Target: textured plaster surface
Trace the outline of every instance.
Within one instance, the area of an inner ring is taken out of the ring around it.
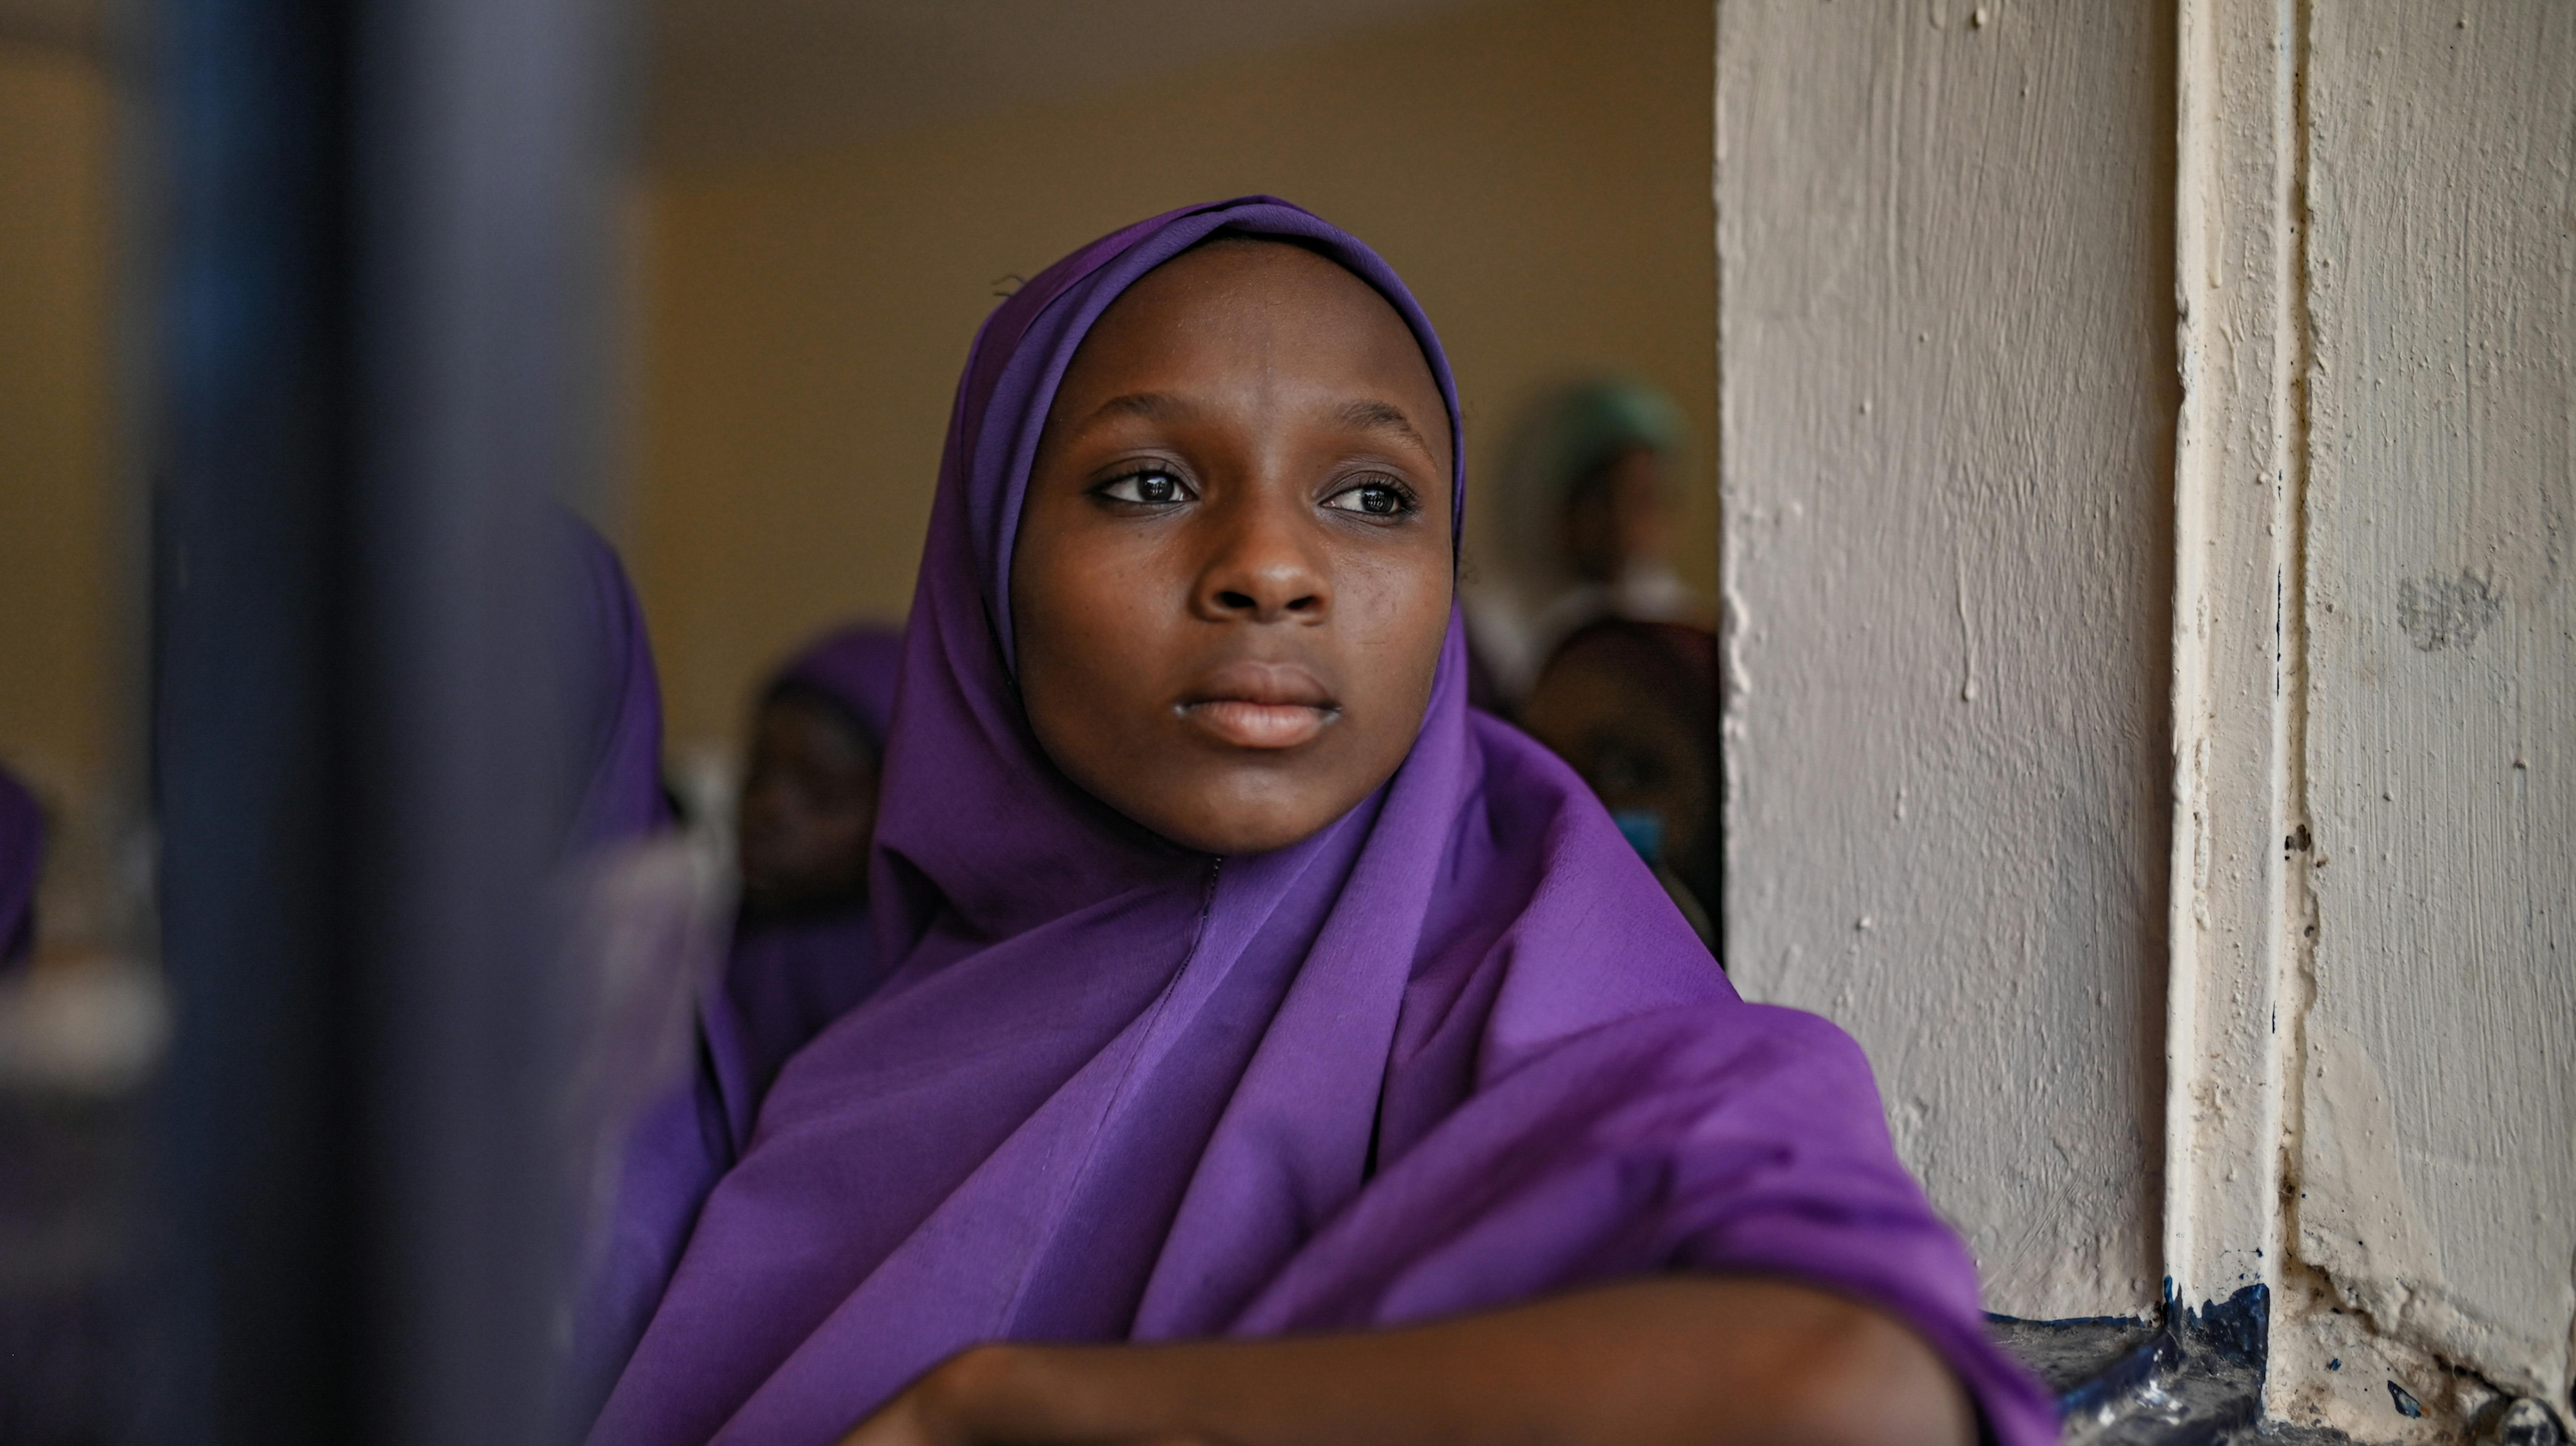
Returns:
[[[1733,1],[1720,7],[1718,101],[1722,452],[1729,624],[1727,949],[1735,979],[1752,996],[1820,1010],[1856,1033],[1879,1071],[1899,1147],[1978,1254],[1994,1311],[2033,1318],[2149,1313],[2159,1296],[2174,420],[2174,18],[2163,7]]]
[[[2293,0],[2183,0],[2177,83],[2181,106],[2176,246],[2183,396],[2177,448],[2176,603],[2173,670],[2175,750],[2165,1234],[2168,1277],[2177,1302],[2197,1310],[2256,1286],[2276,1288],[2281,1249],[2282,1134],[2289,1040],[2278,1027],[2306,945],[2308,859],[2298,801],[2305,654],[2297,607],[2305,440],[2296,391],[2305,356],[2299,285],[2297,50]]]
[[[2275,1361],[2304,1379],[2351,1340],[2420,1371],[2454,1365],[2566,1407],[2576,1254],[2576,583],[2576,29],[2576,7],[2557,0],[2430,6],[2399,0],[2340,0],[2310,12],[2307,302],[2314,322],[2306,621],[2311,671],[2307,756],[2317,927],[2295,1107],[2293,1246],[2319,1277],[2312,1309],[2287,1313]],[[2314,1410],[2366,1439],[2398,1439],[2383,1389],[2318,1390]]]

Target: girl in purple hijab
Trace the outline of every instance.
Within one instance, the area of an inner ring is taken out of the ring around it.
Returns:
[[[901,643],[899,633],[856,625],[827,634],[792,659],[765,689],[754,720],[755,740],[738,823],[743,906],[721,999],[710,1017],[711,1059],[725,1102],[732,1155],[748,1139],[757,1103],[784,1060],[877,986],[871,923],[866,906],[866,868]]]
[[[696,1443],[1675,1441],[2043,1442],[2054,1438],[2047,1400],[1985,1341],[1971,1262],[1894,1157],[1865,1060],[1823,1019],[1743,1002],[1575,774],[1526,737],[1468,708],[1453,581],[1464,472],[1455,390],[1429,321],[1374,253],[1301,209],[1262,196],[1166,214],[1090,244],[1022,288],[983,325],[958,394],[909,628],[873,846],[870,903],[885,982],[785,1063],[761,1103],[741,1158],[716,1186],[591,1439],[606,1446]]]

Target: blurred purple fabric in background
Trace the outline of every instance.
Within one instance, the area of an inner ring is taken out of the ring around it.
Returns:
[[[582,753],[570,775],[582,789],[568,842],[576,854],[654,831],[674,821],[662,780],[662,718],[658,679],[643,616],[626,573],[614,550],[589,525],[566,513],[564,532],[573,556],[577,607],[571,644],[578,684],[572,721]]]
[[[756,1107],[785,1061],[879,984],[871,915],[864,901],[825,915],[741,926],[725,973],[723,997],[709,1016],[710,1054],[723,1099],[731,1145],[727,1162],[749,1141]],[[832,632],[807,647],[780,669],[764,694],[791,682],[818,690],[839,703],[864,730],[879,756],[891,721],[902,639],[898,630],[858,624]]]
[[[0,768],[0,969],[23,962],[32,955],[34,942],[34,901],[41,870],[45,840],[44,818],[34,798],[14,776]]]
[[[1454,386],[1430,325],[1386,264],[1354,240],[1286,202],[1252,198],[1156,217],[1086,247],[1021,288],[982,327],[957,398],[910,626],[876,833],[871,904],[888,982],[788,1062],[760,1107],[745,1152],[707,1198],[674,1276],[592,1434],[603,1446],[829,1442],[931,1364],[984,1339],[1142,1340],[1394,1325],[1655,1271],[1745,1272],[1807,1281],[1875,1303],[1909,1322],[1957,1369],[2005,1446],[2055,1440],[2050,1401],[1985,1339],[1972,1263],[1896,1158],[1859,1048],[1822,1018],[1741,1002],[1613,822],[1568,768],[1517,731],[1466,708],[1465,650],[1455,617],[1418,742],[1392,782],[1322,834],[1272,854],[1216,860],[1150,838],[1064,779],[1032,739],[1013,684],[1007,561],[1040,429],[1073,352],[1109,303],[1154,266],[1221,230],[1296,239],[1369,280],[1412,325],[1458,424]]]

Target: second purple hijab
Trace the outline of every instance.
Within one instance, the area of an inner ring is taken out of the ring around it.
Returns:
[[[870,913],[863,900],[820,916],[738,927],[720,998],[711,998],[705,1012],[711,1069],[719,1086],[733,1142],[728,1159],[749,1141],[753,1112],[786,1059],[875,988],[883,976],[875,967]],[[844,710],[880,757],[891,721],[901,635],[873,624],[838,628],[807,646],[775,674],[764,696],[793,684],[819,693]]]
[[[595,1405],[645,1328],[709,1190],[747,1146],[758,1105],[783,1062],[881,982],[864,900],[820,915],[767,923],[738,921],[723,968],[707,982],[698,1002],[698,1050],[688,1075],[642,1111],[625,1143],[618,1193],[595,1274],[586,1284],[574,1331],[572,1392]],[[770,678],[764,699],[792,684],[818,692],[844,711],[878,751],[890,723],[901,635],[882,627],[859,625],[835,630],[802,649]]]
[[[0,970],[25,961],[33,954],[35,930],[35,898],[42,869],[45,835],[43,814],[33,796],[4,768],[0,768]]]
[[[571,852],[582,853],[641,837],[673,822],[661,778],[662,719],[658,679],[641,608],[617,552],[586,522],[566,512],[560,517],[559,538],[567,551],[572,607],[568,638],[574,679],[570,777],[579,789],[567,844]]]
[[[745,1154],[710,1195],[677,1271],[591,1439],[637,1446],[829,1442],[931,1365],[976,1341],[1162,1339],[1391,1326],[1639,1274],[1690,1270],[1787,1276],[1867,1299],[1908,1321],[1954,1365],[2006,1446],[2054,1439],[2047,1400],[1984,1340],[1972,1264],[1894,1157],[1867,1064],[1847,1036],[1814,1015],[1742,1003],[1609,818],[1567,768],[1522,735],[1465,707],[1465,659],[1455,618],[1417,743],[1391,782],[1317,837],[1267,855],[1213,859],[1147,837],[1064,779],[1034,741],[1016,697],[1006,578],[1021,499],[1050,401],[1083,336],[1114,299],[1153,267],[1218,232],[1292,238],[1378,288],[1413,327],[1458,423],[1454,386],[1432,328],[1390,269],[1353,239],[1288,203],[1257,197],[1169,213],[1092,243],[1028,283],[984,323],[958,392],[907,640],[877,829],[871,895],[887,983],[788,1062],[763,1101]]]

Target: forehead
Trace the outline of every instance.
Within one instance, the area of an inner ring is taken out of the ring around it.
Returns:
[[[848,707],[810,684],[792,682],[772,690],[760,701],[755,720],[755,748],[786,746],[870,755],[875,751],[864,728]]]
[[[1402,403],[1426,432],[1445,440],[1447,412],[1429,364],[1403,316],[1367,282],[1330,260],[1292,244],[1230,237],[1188,251],[1145,275],[1108,307],[1078,348],[1051,409],[1059,415],[1088,401],[1130,390],[1217,389],[1252,378],[1271,386],[1305,384],[1337,393],[1374,393]]]
[[[1373,336],[1403,336],[1411,347],[1410,331],[1392,305],[1352,272],[1311,250],[1285,242],[1243,237],[1224,237],[1201,244],[1154,268],[1128,288],[1103,314],[1092,335],[1151,329],[1220,330],[1252,326],[1291,327],[1304,320],[1364,329]]]

